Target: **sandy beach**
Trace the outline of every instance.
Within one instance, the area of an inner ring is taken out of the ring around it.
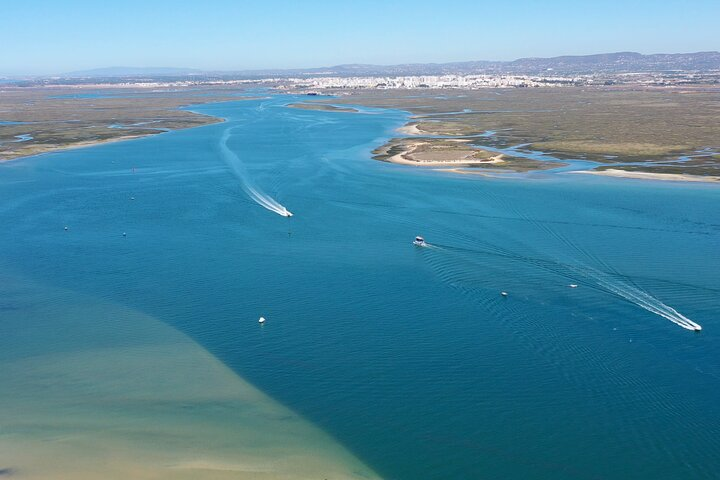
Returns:
[[[576,174],[586,174],[606,176],[611,177],[650,180],[689,182],[702,182],[709,183],[720,182],[720,177],[716,176],[706,176],[683,174],[655,173],[650,172],[630,171],[615,169],[608,169],[604,170],[589,170],[566,172]]]
[[[493,154],[484,150],[473,148],[464,144],[467,140],[453,139],[438,141],[427,140],[401,141],[386,145],[376,151],[376,158],[387,162],[406,165],[425,167],[500,164],[504,163],[503,154]]]
[[[397,132],[401,133],[401,134],[413,136],[414,135],[422,135],[426,133],[422,131],[418,128],[418,123],[410,123],[406,125],[397,129]]]

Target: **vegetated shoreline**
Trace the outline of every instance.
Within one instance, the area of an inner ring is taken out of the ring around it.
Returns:
[[[662,174],[684,174],[700,177],[720,176],[720,109],[712,91],[690,91],[681,88],[651,89],[639,86],[619,88],[597,86],[588,88],[529,89],[443,90],[419,89],[400,92],[383,90],[342,92],[342,96],[331,101],[337,105],[365,105],[369,107],[399,109],[410,113],[405,126],[400,128],[397,137],[427,137],[432,139],[469,138],[475,147],[518,157],[537,160],[544,164],[549,160],[569,163],[570,167],[562,170],[614,169]],[[526,161],[522,171],[536,170]],[[666,180],[674,177],[658,177],[654,180]]]
[[[470,143],[470,139],[451,136],[443,138],[434,132],[426,132],[420,129],[416,122],[411,122],[395,130],[405,136],[401,138],[393,138],[372,152],[375,160],[423,168],[434,167],[454,167],[443,171],[464,174],[468,173],[479,174],[480,172],[460,169],[492,169],[497,173],[522,173],[552,169],[567,166],[563,163],[554,161],[540,161],[486,149]]]
[[[373,151],[374,159],[391,163],[421,167],[454,167],[436,170],[458,174],[471,174],[485,176],[485,172],[464,170],[460,167],[483,167],[494,166],[496,174],[511,171],[518,173],[546,170],[564,166],[567,164],[555,162],[541,162],[529,160],[538,164],[536,168],[532,168],[526,164],[519,168],[513,168],[512,158],[503,153],[499,153],[492,157],[480,160],[468,159],[468,155],[445,161],[425,161],[413,159],[412,155],[423,143],[422,135],[431,135],[435,137],[443,133],[422,130],[416,121],[411,121],[395,130],[406,136],[404,144],[405,148],[393,155],[382,155],[398,144],[396,139],[391,140],[382,146]],[[596,169],[567,171],[563,173],[578,173],[630,179],[662,181],[715,183],[720,181],[720,176],[706,175],[696,175],[685,173],[662,173],[624,170],[619,168]],[[467,141],[450,137],[444,141]],[[487,152],[481,147],[473,147],[477,152]]]
[[[143,138],[169,132],[206,126],[224,122],[226,119],[187,109],[192,105],[181,105],[170,109],[178,110],[183,109],[202,121],[200,123],[188,126],[172,127],[166,127],[156,129],[148,128],[141,133],[135,132],[131,134],[91,140],[70,141],[62,144],[37,144],[33,146],[32,153],[19,152],[15,155],[10,151],[5,158],[0,152],[0,163],[22,160],[51,153],[95,146],[136,139]],[[286,105],[291,108],[308,110],[359,113],[358,109],[347,107],[339,107],[330,105],[296,103]],[[254,97],[244,97],[230,100],[219,100],[226,101],[252,100]],[[206,102],[201,102],[197,104],[216,103],[217,99],[210,99]],[[113,133],[123,130],[118,129]]]
[[[221,123],[226,120],[205,113],[192,110],[192,106],[229,101],[253,100],[258,97],[237,97],[237,90],[211,89],[201,95],[196,90],[182,91],[171,89],[149,93],[140,87],[130,87],[108,93],[85,88],[39,88],[0,90],[0,120],[11,120],[0,125],[0,134],[6,141],[0,143],[0,163],[22,159],[48,153],[146,137],[167,132]],[[13,140],[21,135],[31,137],[28,141],[18,142]],[[77,96],[88,92],[88,96]]]
[[[52,153],[114,143],[153,136],[176,131],[206,126],[227,121],[225,119],[192,111],[189,113],[207,118],[208,122],[195,125],[183,127],[159,129],[155,130],[148,128],[146,133],[137,133],[129,135],[121,135],[116,137],[93,140],[85,140],[58,145],[47,145],[47,148],[39,148],[32,153],[15,156],[10,156],[6,158],[0,158],[0,163],[4,163],[22,160]]]

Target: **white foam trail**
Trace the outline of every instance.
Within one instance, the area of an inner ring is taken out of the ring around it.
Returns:
[[[676,310],[660,301],[649,294],[637,288],[609,278],[599,272],[590,270],[585,272],[595,279],[599,285],[639,306],[668,320],[687,330],[699,331],[703,328],[700,325],[686,317]]]
[[[263,207],[282,216],[291,217],[293,214],[285,207],[251,183],[244,166],[238,155],[229,148],[227,144],[232,128],[227,128],[223,133],[219,143],[221,153],[224,160],[231,168],[240,181],[242,187],[245,192],[250,198]]]

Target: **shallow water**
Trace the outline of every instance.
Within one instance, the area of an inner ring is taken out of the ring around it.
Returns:
[[[49,287],[72,289],[70,313],[89,298],[112,302],[159,320],[189,336],[244,379],[334,437],[380,476],[393,479],[502,478],[713,478],[719,468],[720,364],[718,353],[720,190],[711,185],[666,184],[549,173],[498,179],[435,172],[371,161],[369,152],[408,120],[403,112],[363,109],[361,114],[299,110],[284,107],[299,98],[277,97],[192,107],[199,112],[228,118],[228,122],[148,138],[0,164],[0,239],[4,269]],[[701,332],[689,332],[659,313],[672,310],[704,327]],[[295,215],[283,218],[248,191],[247,185]],[[37,345],[47,353],[74,347],[46,338],[46,325]],[[101,341],[96,335],[77,337],[78,349]],[[411,240],[423,234],[431,247],[413,248]],[[9,304],[10,311],[21,312],[30,306]],[[140,409],[137,414],[150,419],[157,412]],[[261,314],[269,320],[261,328],[256,321]],[[10,381],[2,397],[14,395]],[[17,361],[9,353],[2,362]]]
[[[329,477],[358,480],[378,477],[323,432],[252,387],[188,337],[153,318],[131,309],[97,298],[35,284],[21,277],[2,277],[4,306],[0,333],[3,339],[0,375],[3,394],[0,398],[0,470],[13,478],[74,480],[95,479],[226,479],[233,478],[304,479]]]

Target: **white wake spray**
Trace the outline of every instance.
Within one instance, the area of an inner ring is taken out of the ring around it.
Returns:
[[[618,279],[619,275],[612,275],[585,264],[584,266],[570,267],[575,272],[589,277],[602,288],[608,292],[631,302],[646,310],[664,318],[687,330],[700,331],[702,327],[679,312],[643,290],[639,287]],[[612,271],[613,269],[601,259],[566,237],[546,224],[531,218],[518,212],[518,216],[531,222],[555,238],[567,247],[590,260],[596,262]]]
[[[584,273],[597,282],[597,284],[614,294],[620,296],[633,303],[674,323],[679,326],[688,330],[699,331],[702,329],[701,325],[691,320],[673,308],[646,292],[640,289],[613,278],[595,269],[585,269]]]
[[[244,165],[236,153],[231,150],[227,144],[232,128],[227,128],[223,133],[219,143],[220,151],[223,159],[232,170],[240,181],[241,186],[247,195],[258,204],[267,209],[282,216],[289,217],[293,215],[289,210],[274,199],[260,190],[257,186],[253,185],[245,169]]]

